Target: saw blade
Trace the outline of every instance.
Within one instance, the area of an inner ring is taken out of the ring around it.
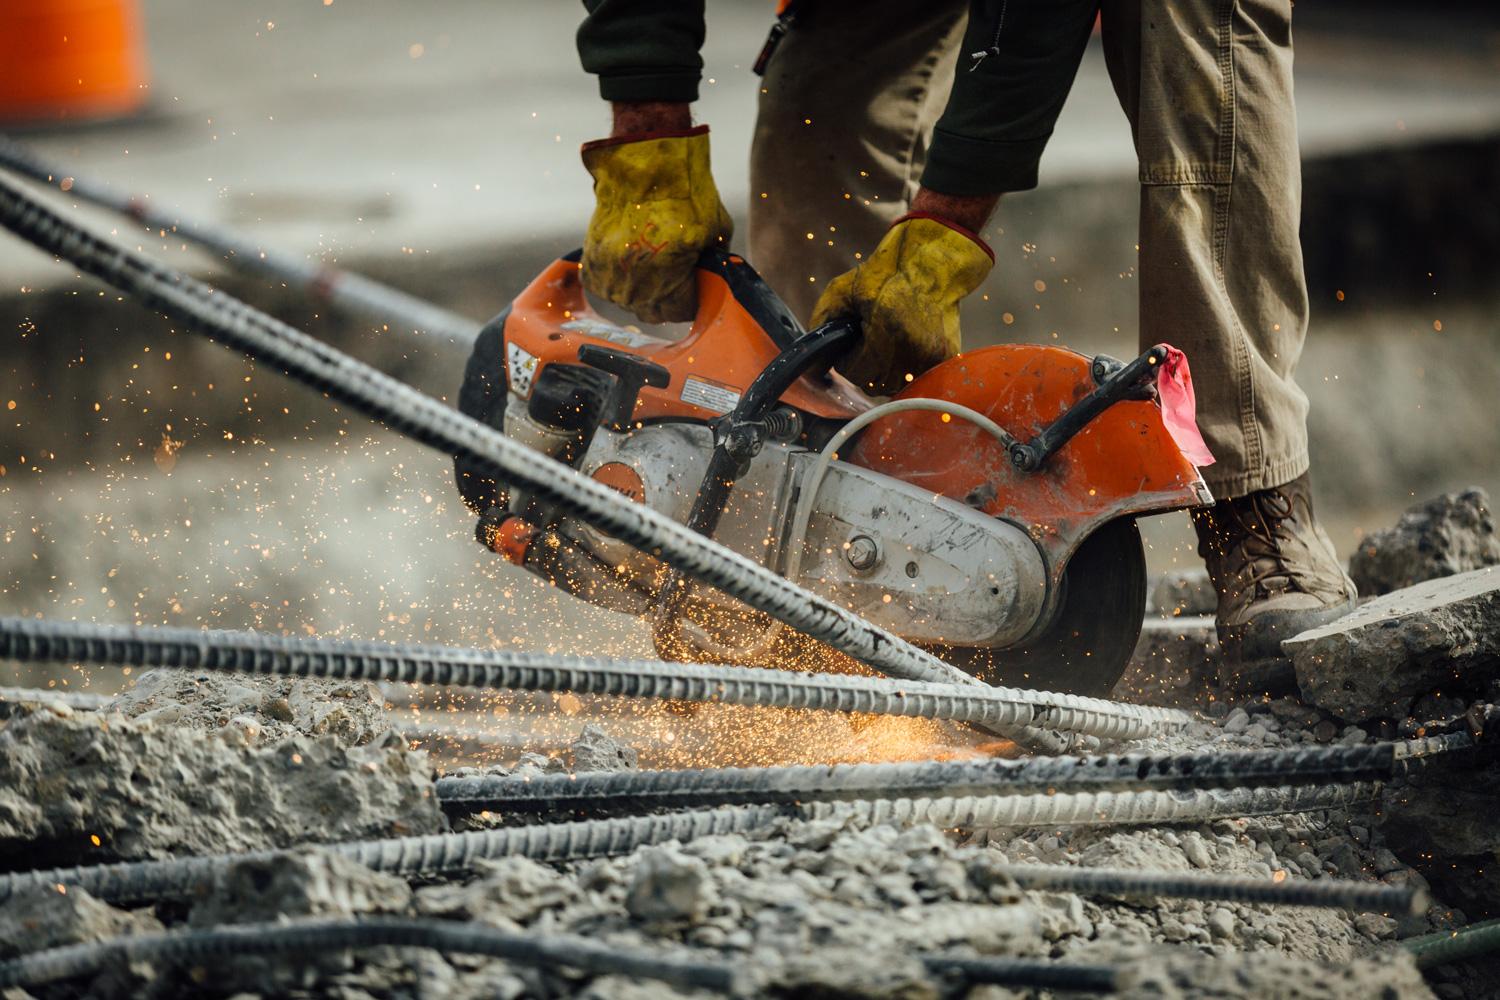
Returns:
[[[1110,693],[1130,662],[1142,629],[1146,598],[1146,568],[1143,544],[1134,518],[1124,518],[1107,524],[1086,538],[1069,561],[1062,577],[1062,590],[1050,623],[1020,646],[998,649],[952,647],[939,651],[947,660],[992,684],[1104,697]]]

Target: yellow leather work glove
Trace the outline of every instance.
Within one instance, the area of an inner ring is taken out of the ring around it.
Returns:
[[[708,127],[701,126],[682,133],[623,137],[586,143],[582,149],[582,161],[593,177],[596,206],[587,230],[582,259],[582,278],[587,291],[622,306],[646,322],[672,322],[693,320],[697,305],[695,265],[702,250],[728,244],[733,224],[720,199],[710,171]]]
[[[836,318],[857,317],[863,325],[863,340],[835,366],[839,372],[870,394],[893,395],[905,385],[907,375],[917,376],[960,352],[959,301],[980,285],[993,267],[993,253],[977,236],[935,217],[913,214],[898,220],[862,264],[832,280],[816,304],[812,318],[813,327]]]

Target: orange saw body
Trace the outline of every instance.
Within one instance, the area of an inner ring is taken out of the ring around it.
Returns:
[[[550,264],[479,337],[460,396],[461,409],[890,629],[994,680],[1097,693],[1113,686],[1136,643],[1144,606],[1144,563],[1135,517],[1211,502],[1209,492],[1164,419],[1156,388],[1166,347],[1128,364],[1047,346],[1007,345],[979,349],[945,362],[914,380],[895,400],[953,409],[948,413],[877,405],[828,367],[857,331],[845,327],[805,332],[741,257],[712,252],[698,265],[699,312],[688,333],[677,339],[613,322],[594,310],[584,296],[576,253]],[[653,617],[659,650],[678,658],[754,661],[767,651],[776,625],[719,594],[675,585],[655,560],[508,489],[483,469],[458,466],[459,487],[480,518],[480,540],[580,597],[616,610]],[[832,455],[837,435],[855,418],[872,421]],[[954,405],[999,426],[983,429]]]

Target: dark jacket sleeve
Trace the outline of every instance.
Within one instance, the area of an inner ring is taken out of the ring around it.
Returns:
[[[605,100],[632,102],[691,102],[697,100],[703,63],[699,53],[705,34],[704,0],[583,0],[588,13],[577,33],[577,44],[584,70],[599,76],[600,94]]]
[[[922,179],[923,185],[941,193],[963,196],[1002,193],[1036,187],[1039,161],[1080,65],[1097,11],[1097,0],[973,0],[949,102],[935,129]],[[976,53],[989,52],[976,62]]]

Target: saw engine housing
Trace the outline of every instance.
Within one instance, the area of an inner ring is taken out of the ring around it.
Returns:
[[[1096,533],[1126,529],[1138,550],[1133,517],[1210,502],[1208,490],[1165,426],[1148,379],[1119,401],[1096,401],[1122,363],[1049,346],[1005,345],[971,351],[916,378],[896,399],[933,399],[975,410],[1024,443],[1087,401],[1099,411],[1030,470],[1012,447],[961,417],[925,410],[881,415],[830,462],[818,455],[834,433],[874,404],[835,372],[809,371],[790,381],[747,442],[734,418],[752,385],[804,332],[742,257],[712,252],[699,261],[697,318],[685,337],[671,340],[607,320],[584,297],[576,253],[553,263],[480,333],[458,402],[463,412],[690,526],[717,451],[733,450],[740,459],[711,534],[724,545],[916,643],[959,652],[1018,650],[1048,633],[1091,584],[1066,575],[1072,555]],[[629,614],[661,613],[662,587],[679,585],[653,557],[506,488],[488,469],[457,466],[463,498],[481,515],[480,541],[584,600]],[[752,659],[775,624],[716,591],[692,587],[671,606],[688,623],[686,656],[716,660]],[[825,466],[804,528],[793,515],[813,469]],[[1119,664],[1131,650],[1087,650]],[[1135,608],[1134,631],[1111,644],[1133,646],[1141,617]]]

